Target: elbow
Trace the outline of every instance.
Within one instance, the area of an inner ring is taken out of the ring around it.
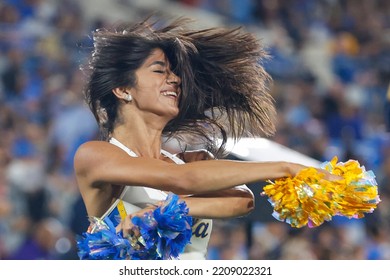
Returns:
[[[250,199],[248,198],[245,202],[245,211],[244,215],[247,215],[251,213],[255,208],[255,200],[253,194]]]
[[[254,210],[255,206],[255,201],[253,193],[249,190],[237,190],[237,188],[233,188],[228,190],[222,191],[219,195],[220,200],[215,205],[215,207],[219,207],[220,211],[219,212],[220,218],[234,218],[241,217],[245,216],[249,214]]]
[[[235,216],[240,217],[245,216],[249,214],[254,210],[255,206],[255,200],[253,196],[250,196],[246,197],[239,197],[235,208]]]
[[[234,212],[235,216],[239,217],[241,216],[245,216],[251,213],[255,208],[255,198],[253,193],[250,189],[243,185],[244,186],[239,186],[235,188],[234,187],[236,194],[236,204],[235,202]]]

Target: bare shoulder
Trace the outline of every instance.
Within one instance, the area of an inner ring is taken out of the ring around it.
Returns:
[[[205,160],[210,160],[215,159],[215,158],[212,153],[204,149],[201,149],[197,150],[187,151],[176,154],[176,156],[183,160],[185,162],[191,162]]]
[[[77,150],[77,154],[79,152],[86,152],[93,151],[97,149],[109,149],[115,147],[115,146],[105,141],[89,141],[80,145]]]
[[[111,150],[114,148],[114,145],[104,141],[89,141],[80,145],[77,150],[75,154],[75,160],[79,161],[80,160],[85,159],[85,157],[90,157],[88,156],[96,155],[97,152],[103,152]]]
[[[76,171],[78,170],[80,171],[88,167],[94,166],[96,164],[109,157],[119,153],[121,154],[124,153],[121,149],[112,144],[105,141],[89,141],[80,145],[77,150],[74,156],[74,167]]]

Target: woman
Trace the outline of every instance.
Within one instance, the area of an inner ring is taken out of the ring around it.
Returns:
[[[212,226],[211,219],[244,216],[254,208],[254,198],[250,190],[243,184],[293,175],[306,166],[284,162],[246,162],[223,160],[209,160],[223,155],[223,146],[228,136],[238,139],[245,133],[252,136],[271,135],[275,130],[273,121],[275,114],[272,98],[267,92],[267,84],[271,80],[259,63],[266,56],[259,43],[252,35],[239,29],[230,30],[218,28],[196,31],[186,27],[190,23],[184,19],[179,19],[164,26],[159,22],[151,23],[147,20],[132,26],[121,26],[114,30],[99,30],[94,33],[94,50],[90,61],[86,94],[87,101],[101,128],[103,140],[87,142],[80,146],[75,156],[74,165],[78,183],[89,216],[103,217],[121,215],[122,223],[117,226],[127,234],[132,231],[131,217],[151,210],[171,192],[180,195],[189,208],[189,213],[194,219],[191,242],[179,259],[205,259]],[[198,151],[184,151],[174,156],[161,148],[165,138],[193,139],[191,143],[202,143],[205,149]],[[215,145],[218,139],[222,139],[222,146]]]

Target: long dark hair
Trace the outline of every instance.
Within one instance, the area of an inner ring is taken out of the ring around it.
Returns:
[[[131,26],[122,24],[110,30],[103,29],[93,32],[94,48],[88,67],[88,78],[85,91],[86,100],[100,125],[103,138],[107,139],[114,128],[116,122],[119,101],[112,92],[115,87],[132,86],[136,83],[134,73],[156,47],[162,49],[166,55],[175,73],[182,78],[182,91],[179,107],[180,111],[177,117],[169,122],[162,133],[168,137],[182,137],[200,143],[216,155],[221,155],[228,136],[236,140],[243,136],[271,136],[275,131],[274,121],[276,114],[272,97],[269,93],[270,77],[260,64],[267,56],[260,42],[254,35],[239,28],[212,28],[196,30],[190,28],[191,19],[180,18],[164,24],[162,20],[153,21],[149,18]]]

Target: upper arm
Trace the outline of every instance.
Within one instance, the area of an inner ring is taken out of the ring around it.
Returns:
[[[91,187],[95,187],[107,183],[119,185],[136,185],[162,189],[168,191],[175,191],[175,189],[180,183],[178,180],[179,176],[175,165],[157,159],[141,157],[131,157],[123,150],[107,142],[99,141],[91,141],[81,145],[76,152],[74,159],[74,167],[76,176],[78,180]]]

